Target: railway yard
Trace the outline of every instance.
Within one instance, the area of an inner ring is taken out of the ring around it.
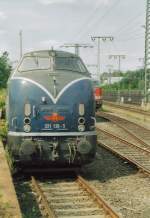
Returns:
[[[124,113],[124,109],[107,103],[103,111],[97,112],[97,127],[98,143],[95,161],[90,164],[85,166],[80,172],[68,173],[57,173],[53,175],[53,173],[32,174],[32,173],[25,175],[20,173],[13,176],[15,192],[12,184],[11,189],[12,193],[8,192],[7,194],[9,202],[9,195],[15,199],[14,204],[15,204],[14,208],[18,210],[17,215],[13,215],[14,211],[10,212],[10,207],[6,207],[6,211],[0,208],[0,217],[52,217],[61,217],[65,218],[70,217],[94,217],[92,218],[105,217],[150,218],[150,142],[149,113],[136,109],[136,111],[132,111],[126,109],[126,114]],[[136,113],[144,114],[144,120],[138,119],[134,116]],[[4,170],[2,164],[0,170],[1,175]],[[6,179],[2,182],[6,184]],[[9,173],[6,177],[10,178]],[[20,208],[17,206],[19,201]],[[16,198],[15,191],[18,197]],[[133,117],[131,114],[127,113],[133,113]],[[19,213],[21,209],[21,215]]]
[[[87,0],[47,0],[15,1],[1,0],[0,5],[0,142],[0,218],[150,218],[150,0],[139,1],[135,0],[97,0],[93,1]]]

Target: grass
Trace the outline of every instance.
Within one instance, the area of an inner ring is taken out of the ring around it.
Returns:
[[[23,218],[35,218],[42,217],[41,213],[38,206],[35,196],[34,194],[33,196],[32,190],[30,186],[30,181],[26,180],[20,181],[22,180],[16,180],[15,185],[16,191],[18,198],[20,206],[22,213]]]
[[[14,160],[11,154],[8,150],[7,145],[7,125],[5,121],[6,120],[1,120],[0,123],[0,139],[3,143],[5,149],[5,153],[8,164],[10,169],[12,173],[12,174],[16,172],[16,169],[14,165]]]
[[[2,195],[0,194],[0,217],[7,218],[12,218],[12,215],[10,211],[11,209],[9,203],[3,203],[1,202],[2,200]],[[0,119],[0,140],[3,140],[1,141],[6,142],[7,134],[7,124],[5,120],[6,119]],[[6,90],[4,89],[0,89],[0,111],[4,109],[5,109],[6,94]],[[9,155],[8,151],[7,150],[6,148],[6,156],[9,166],[13,167],[13,162]]]
[[[98,108],[98,112],[102,111],[103,112],[109,112],[108,109],[107,111],[103,105],[99,110]]]
[[[0,139],[2,140],[6,138],[7,134],[7,125],[5,120],[3,119],[1,119],[0,122]],[[0,110],[3,110],[5,107],[6,93],[6,89],[0,89]]]
[[[6,139],[7,135],[7,125],[5,120],[0,120],[0,140],[2,140]]]
[[[6,89],[0,89],[0,109],[4,108],[5,107],[6,93]]]
[[[3,143],[5,148],[6,156],[7,160],[11,170],[12,170],[13,162],[11,157],[6,147],[7,131],[7,124],[5,119],[0,119],[0,139]],[[6,91],[5,89],[0,89],[0,109],[4,109],[5,107]]]

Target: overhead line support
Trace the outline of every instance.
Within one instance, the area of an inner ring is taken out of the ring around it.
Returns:
[[[100,55],[101,49],[100,44],[101,40],[105,42],[109,40],[112,41],[114,40],[114,37],[112,36],[92,36],[91,39],[92,41],[96,41],[97,39],[97,76],[99,80],[99,76],[101,72],[100,72],[101,70],[100,63],[101,65],[100,60]]]
[[[82,48],[93,48],[93,46],[89,44],[83,44],[75,43],[71,44],[67,43],[69,44],[65,44],[59,47],[71,48],[71,47],[75,49],[75,53],[78,57],[79,55],[79,49]]]
[[[149,101],[148,96],[148,91],[150,84],[148,84],[150,78],[148,78],[148,76],[150,68],[150,62],[149,64],[150,56],[150,0],[147,0],[146,11],[146,26],[142,26],[145,28],[145,68],[144,66],[145,70],[145,84],[144,91],[145,99],[145,103],[147,103]]]

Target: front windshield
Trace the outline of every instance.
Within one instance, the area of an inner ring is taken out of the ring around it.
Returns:
[[[79,58],[75,57],[56,57],[55,60],[55,66],[57,70],[68,70],[82,72],[86,72],[86,70],[83,64]]]
[[[87,72],[87,71],[84,65],[78,57],[55,57],[49,56],[49,57],[31,56],[26,56],[28,57],[24,57],[18,69],[21,72],[25,71],[38,70],[48,70],[48,69],[52,71],[55,70],[66,70],[75,71],[83,73]]]
[[[52,60],[52,58],[48,57],[42,57],[32,56],[28,56],[22,59],[24,60],[20,63],[22,64],[20,65],[18,70],[21,71],[26,71],[37,70],[41,69],[42,70],[51,69],[53,65]]]

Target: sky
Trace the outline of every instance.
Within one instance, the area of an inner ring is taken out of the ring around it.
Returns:
[[[112,36],[115,38],[112,42],[108,40],[104,42],[101,41],[100,53],[101,73],[108,70],[111,66],[114,70],[118,69],[118,59],[109,59],[109,55],[125,55],[125,59],[121,59],[121,69],[123,71],[136,69],[142,67],[143,62],[138,59],[144,57],[144,40],[145,31],[142,25],[145,25],[146,0],[12,0],[0,0],[0,52],[7,51],[9,52],[11,61],[15,61],[19,59],[19,31],[23,30],[23,53],[34,50],[49,49],[53,46],[54,49],[74,52],[74,48],[61,48],[59,47],[65,43],[87,43],[94,46],[93,48],[80,48],[80,55],[86,65],[95,65],[97,62],[97,44],[91,40],[91,36]],[[89,67],[89,70],[94,73],[97,69],[94,67]]]

